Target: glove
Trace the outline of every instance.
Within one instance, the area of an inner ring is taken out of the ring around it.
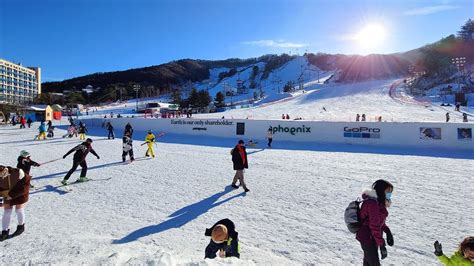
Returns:
[[[382,260],[386,258],[388,254],[386,249],[385,245],[381,246],[380,247],[381,258]]]
[[[443,254],[442,247],[441,243],[440,243],[437,241],[435,241],[434,246],[435,249],[434,254],[437,256],[442,256]]]
[[[64,155],[63,158],[64,160],[66,157],[66,155]]]
[[[388,229],[385,231],[386,235],[386,239],[387,243],[389,246],[393,246],[394,245],[394,241],[393,236],[390,230]]]

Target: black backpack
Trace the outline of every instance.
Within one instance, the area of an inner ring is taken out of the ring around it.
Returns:
[[[348,229],[351,233],[357,233],[362,223],[360,220],[360,207],[363,200],[362,200],[358,198],[357,200],[350,202],[348,206],[345,210],[344,217],[345,222]]]

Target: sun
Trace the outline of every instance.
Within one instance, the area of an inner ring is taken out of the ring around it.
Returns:
[[[380,25],[376,24],[371,24],[367,25],[360,31],[355,35],[355,39],[363,48],[367,49],[371,49],[376,48],[382,45],[385,39],[386,35],[386,31],[384,27]]]

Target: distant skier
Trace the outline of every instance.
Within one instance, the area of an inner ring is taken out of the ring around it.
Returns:
[[[127,123],[125,127],[124,134],[124,135],[128,133],[129,136],[132,137],[133,137],[133,133],[134,131],[130,123]]]
[[[133,141],[128,134],[125,134],[123,137],[123,142],[122,146],[123,148],[122,159],[125,163],[127,154],[130,156],[130,161],[132,162],[134,161],[133,148]]]
[[[212,226],[212,227],[205,230],[205,236],[210,236],[211,239],[205,250],[205,258],[209,258],[212,259],[216,257],[217,252],[221,258],[230,257],[235,257],[240,258],[240,252],[238,236],[238,232],[235,231],[235,226],[233,222],[229,219],[222,219]]]
[[[360,219],[361,223],[360,228],[357,232],[356,238],[360,243],[364,254],[363,265],[380,265],[378,250],[380,250],[382,260],[387,257],[387,252],[384,239],[383,238],[383,232],[385,232],[387,241],[386,242],[389,246],[393,246],[394,243],[392,234],[389,228],[385,223],[385,221],[388,216],[387,208],[391,205],[391,195],[393,191],[393,184],[381,179],[373,183],[372,188],[365,190],[362,196],[363,202],[360,211]]]
[[[450,115],[448,111],[446,114],[446,122],[449,122],[450,118]]]
[[[9,167],[0,166],[0,180],[10,179],[11,177],[19,181],[8,191],[7,197],[4,197],[4,202],[3,206],[4,210],[2,220],[2,233],[0,237],[0,241],[17,236],[23,233],[25,229],[25,210],[24,212],[25,203],[28,202],[29,196],[30,182],[31,178],[29,175],[25,174],[23,170]],[[18,221],[17,229],[13,234],[9,234],[10,230],[9,229],[12,211],[14,206]]]
[[[39,133],[37,139],[39,140],[44,139],[42,140],[46,140],[47,136],[46,135],[46,127],[43,121],[42,121],[39,127],[38,126]]]
[[[458,266],[456,265],[462,266],[466,265],[467,266],[474,266],[474,236],[469,236],[464,239],[459,246],[458,250],[449,258],[445,255],[444,255],[442,250],[442,246],[437,240],[434,244],[435,251],[434,253],[440,261],[442,263],[447,266]]]
[[[155,156],[153,148],[153,146],[155,142],[155,136],[150,129],[149,131],[148,129],[148,133],[145,139],[145,143],[143,144],[147,144],[147,150],[145,156],[147,157],[151,156],[154,158]]]
[[[356,116],[356,120],[357,122],[360,121],[360,116],[358,113]]]
[[[468,117],[467,113],[464,113],[462,114],[463,118],[463,122],[468,122]]]
[[[231,185],[231,186],[236,189],[240,186],[238,186],[236,184],[238,180],[240,184],[241,187],[242,186],[245,192],[249,192],[249,190],[246,185],[244,181],[244,169],[249,167],[248,166],[247,155],[246,149],[244,145],[244,141],[239,139],[238,143],[231,151],[233,165],[233,169],[237,171],[236,172]]]
[[[285,114],[282,114],[282,119],[285,120],[286,118]]]
[[[114,139],[115,138],[114,133],[113,129],[114,131],[114,129],[111,123],[109,122],[107,122],[106,128],[108,131],[108,139],[112,139],[110,138]]]
[[[79,135],[79,139],[81,140],[85,140],[86,138],[86,134],[88,131],[85,124],[81,122],[79,126],[79,130],[78,131]]]
[[[32,119],[30,118],[27,119],[28,128],[30,128],[32,123],[33,123]]]
[[[73,125],[73,124],[69,126],[66,134],[62,136],[63,138],[67,137],[72,138],[74,136],[78,137],[77,136],[77,131],[75,125]]]
[[[286,114],[286,115],[285,119],[289,120],[290,118],[289,114]]]
[[[30,171],[32,166],[37,167],[41,166],[40,165],[40,164],[32,160],[31,160],[29,152],[25,151],[27,150],[23,150],[20,152],[20,156],[17,159],[17,165],[16,167],[23,170],[25,174],[30,175]],[[30,188],[31,186],[33,189],[34,186],[30,184]]]
[[[75,152],[73,159],[73,165],[72,167],[61,182],[64,186],[68,184],[68,179],[77,168],[80,165],[82,169],[81,171],[80,178],[76,181],[81,182],[88,181],[88,178],[86,177],[87,171],[86,155],[90,152],[98,158],[96,159],[100,159],[99,154],[98,156],[92,147],[92,139],[88,138],[86,141],[78,145],[66,153],[63,157],[64,160],[71,152]]]
[[[271,126],[270,126],[268,130],[267,131],[267,136],[268,144],[267,144],[269,148],[271,148],[271,144],[273,140],[273,130]]]
[[[362,114],[361,119],[361,121],[366,121],[366,115],[364,114]]]

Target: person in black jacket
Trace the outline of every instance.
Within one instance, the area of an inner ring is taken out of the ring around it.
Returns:
[[[127,123],[125,127],[124,134],[125,136],[128,132],[128,134],[132,139],[133,135],[133,129],[130,123]]]
[[[239,140],[238,144],[231,150],[233,165],[233,169],[237,171],[233,179],[232,185],[230,185],[234,188],[239,188],[236,184],[237,181],[239,181],[245,192],[248,192],[249,190],[246,185],[244,181],[244,168],[248,168],[247,152],[246,151],[243,140]]]
[[[32,123],[33,123],[32,119],[30,118],[27,119],[28,128],[30,128]]]
[[[205,258],[210,258],[212,259],[216,257],[216,253],[219,252],[219,257],[235,257],[240,258],[240,251],[238,237],[238,232],[235,231],[235,225],[231,220],[227,218],[219,221],[210,228],[206,229],[205,236],[210,236],[211,238],[210,242],[207,246],[205,250]]]
[[[32,160],[31,161],[30,155],[26,150],[22,150],[20,153],[20,155],[17,159],[18,162],[16,167],[23,170],[25,174],[30,175],[30,171],[32,166],[38,167],[41,165],[40,164]],[[34,187],[30,182],[30,188],[32,188]]]
[[[114,139],[115,138],[114,133],[113,129],[114,131],[114,129],[111,123],[109,122],[107,122],[106,128],[108,131],[108,139],[112,139],[110,138]]]
[[[80,178],[76,181],[81,182],[88,181],[86,176],[87,172],[87,164],[85,159],[89,152],[90,152],[98,158],[96,159],[100,159],[99,155],[96,153],[92,147],[92,139],[88,138],[86,141],[78,145],[66,153],[63,157],[64,160],[71,152],[75,152],[73,159],[73,165],[72,167],[61,182],[64,186],[68,184],[68,179],[77,168],[80,165],[82,169],[81,171]]]
[[[123,148],[122,159],[125,163],[127,154],[130,156],[131,163],[132,162],[134,161],[133,148],[133,141],[128,134],[126,134],[124,135],[122,141],[123,139],[123,144],[122,146]]]

